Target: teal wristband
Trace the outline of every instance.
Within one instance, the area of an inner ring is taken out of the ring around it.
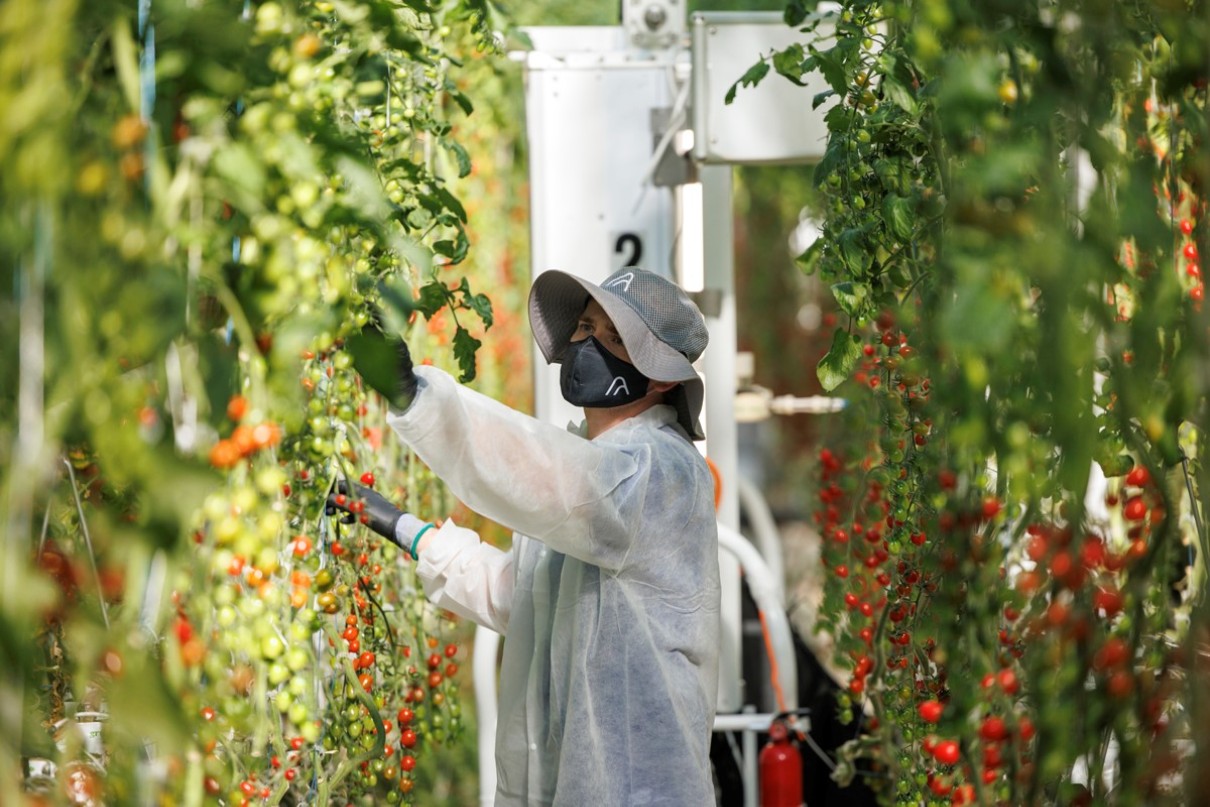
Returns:
[[[435,526],[431,523],[426,523],[417,533],[414,538],[410,549],[410,553],[414,560],[418,560],[417,547],[421,537],[428,530]]]

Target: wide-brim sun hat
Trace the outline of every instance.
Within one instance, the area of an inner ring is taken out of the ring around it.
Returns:
[[[537,275],[530,292],[528,306],[531,328],[540,350],[548,363],[561,363],[589,298],[595,299],[613,322],[634,366],[650,380],[681,383],[668,394],[668,401],[677,408],[678,421],[693,440],[704,439],[700,418],[704,395],[704,384],[692,365],[700,357],[708,342],[708,330],[700,310],[680,287],[664,277],[642,269],[627,267],[612,274],[599,284],[559,270],[548,270]]]

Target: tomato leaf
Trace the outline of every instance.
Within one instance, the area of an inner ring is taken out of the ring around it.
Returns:
[[[868,286],[847,281],[834,284],[831,288],[834,297],[843,311],[851,317],[858,318],[861,314],[869,294]]]
[[[459,381],[466,383],[476,378],[476,369],[475,358],[476,352],[481,345],[481,341],[471,336],[465,328],[459,325],[456,330],[453,340],[454,354],[460,369]]]
[[[429,248],[408,237],[392,227],[388,240],[392,251],[403,258],[423,275],[428,272],[432,264],[432,253]]]
[[[826,51],[820,51],[811,45],[810,51],[821,73],[831,88],[839,95],[844,95],[848,89],[848,77],[842,61],[834,55],[838,51],[839,47]]]
[[[390,207],[376,173],[359,161],[347,156],[342,156],[336,160],[336,167],[345,184],[345,199],[354,210],[370,222],[381,222],[390,215]]]
[[[817,376],[825,391],[832,391],[847,379],[859,362],[861,355],[860,341],[858,337],[839,327],[834,334],[832,345],[828,352],[817,365]]]
[[[231,143],[217,152],[213,159],[213,168],[216,174],[228,183],[231,194],[231,203],[246,214],[262,209],[261,196],[265,182],[265,175],[262,162],[254,157],[248,146],[240,143]]]
[[[207,403],[212,425],[218,425],[225,416],[227,403],[238,390],[238,346],[221,339],[212,332],[197,340],[199,373],[204,382]]]
[[[460,144],[455,141],[444,138],[441,141],[445,147],[455,158],[458,168],[458,177],[463,178],[469,175],[472,169],[472,165],[470,157],[466,149]]]
[[[141,97],[137,50],[130,29],[128,18],[123,15],[116,15],[111,35],[114,66],[126,101],[130,110],[139,110]]]
[[[123,674],[114,677],[106,692],[108,701],[111,729],[124,736],[141,738],[167,748],[182,747],[190,733],[179,694],[170,691],[156,661],[156,654],[149,652],[129,652],[124,654]]]
[[[872,261],[872,255],[866,243],[865,227],[869,226],[864,224],[862,228],[848,228],[842,232],[839,240],[838,247],[841,260],[854,276],[863,276]]]
[[[800,0],[790,0],[783,13],[783,17],[785,24],[791,27],[795,27],[801,24],[808,16],[808,10],[805,4]]]
[[[438,311],[448,303],[448,292],[442,281],[434,280],[421,287],[419,300],[417,302],[417,308],[427,319],[431,319]]]
[[[820,162],[816,164],[812,177],[815,184],[819,185],[825,182],[830,174],[841,166],[845,158],[843,139],[829,137],[825,152]],[[831,117],[833,112],[843,108],[837,105],[825,117],[831,127]]]
[[[919,113],[919,105],[911,91],[901,83],[888,76],[881,82],[881,89],[887,99],[908,114],[914,116]]]
[[[737,82],[730,87],[725,96],[725,104],[729,105],[733,102],[737,91],[740,86],[747,87],[758,85],[765,77],[771,69],[769,63],[762,60],[751,66]]]
[[[852,111],[839,104],[826,111],[824,118],[830,133],[843,133],[848,131],[852,126],[854,119]]]
[[[465,223],[467,220],[467,214],[462,204],[449,191],[442,187],[434,187],[433,192],[440,201],[444,204],[446,208],[453,212],[461,222]]]
[[[454,240],[446,239],[438,241],[433,244],[433,250],[438,254],[448,258],[451,264],[456,264],[461,262],[465,257],[469,249],[469,243],[464,234],[460,231]]]
[[[800,86],[805,86],[802,76],[804,72],[803,55],[803,47],[799,44],[795,43],[784,49],[775,53],[772,58],[773,68],[781,75]]]
[[[463,93],[457,90],[452,81],[446,81],[446,92],[458,105],[467,116],[473,113],[473,105],[469,98]]]
[[[483,322],[486,328],[490,328],[494,321],[491,303],[486,295],[473,293],[470,288],[468,279],[464,276],[457,290],[462,296],[462,305],[476,314]]]
[[[897,239],[905,242],[911,240],[913,231],[912,206],[909,200],[894,194],[888,194],[883,200],[883,217],[892,233]]]
[[[807,275],[813,275],[817,269],[819,261],[825,247],[825,240],[822,238],[817,238],[804,252],[795,258],[795,263],[802,272]]]

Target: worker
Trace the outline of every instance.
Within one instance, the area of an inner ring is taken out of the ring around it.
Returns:
[[[430,601],[504,635],[496,747],[497,807],[516,805],[657,805],[691,807],[715,804],[708,752],[717,691],[720,594],[713,476],[693,441],[705,438],[699,421],[705,388],[692,366],[707,345],[707,328],[699,310],[677,285],[652,272],[626,267],[598,285],[564,272],[546,271],[535,280],[528,302],[532,331],[546,361],[561,364],[561,394],[585,413],[581,425],[566,429],[539,421],[469,389],[438,368],[412,365],[404,347],[400,385],[385,392],[393,399],[388,424],[467,507],[515,531],[508,551],[480,541],[479,535],[447,518],[439,527],[397,509],[376,492],[353,485],[371,527],[410,550]]]

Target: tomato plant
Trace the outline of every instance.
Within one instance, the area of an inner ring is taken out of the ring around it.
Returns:
[[[335,478],[361,479],[415,512],[444,511],[444,493],[424,468],[386,435],[384,403],[362,388],[343,341],[372,321],[409,339],[418,357],[474,379],[481,334],[494,323],[491,302],[461,273],[470,245],[468,212],[454,190],[471,172],[470,154],[453,130],[473,109],[458,71],[494,52],[493,9],[481,0],[438,4],[376,0],[5,2],[0,5],[0,102],[11,124],[0,137],[0,243],[6,292],[0,303],[0,360],[7,382],[0,392],[0,481],[5,501],[0,633],[5,659],[0,699],[23,707],[5,712],[0,733],[0,801],[22,803],[22,790],[87,791],[106,804],[141,798],[180,802],[319,801],[410,803],[425,790],[417,762],[431,757],[464,729],[456,678],[411,661],[463,638],[462,627],[426,604],[405,554],[357,524],[337,524],[322,507]],[[407,706],[407,728],[390,720]]]
[[[814,105],[830,100],[826,154],[812,169],[822,234],[797,261],[830,286],[841,324],[816,372],[822,385],[850,399],[849,419],[820,452],[816,518],[828,571],[819,627],[835,637],[838,664],[850,674],[841,714],[864,728],[842,755],[872,759],[885,803],[1034,803],[1086,799],[1100,803],[1187,803],[1205,778],[1204,705],[1191,694],[1208,637],[1204,594],[1205,387],[1197,379],[1209,345],[1198,261],[1206,230],[1206,34],[1183,23],[1197,6],[1049,4],[842,2],[824,29],[798,0],[787,5],[786,20],[802,32],[801,43],[767,57],[737,84],[819,73],[828,85]]]

